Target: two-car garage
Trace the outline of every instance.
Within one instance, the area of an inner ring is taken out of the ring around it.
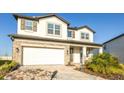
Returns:
[[[64,64],[64,49],[54,48],[41,48],[27,47],[23,47],[23,61],[22,59],[23,63],[21,64],[26,65],[35,65],[42,64],[40,65],[45,64]]]

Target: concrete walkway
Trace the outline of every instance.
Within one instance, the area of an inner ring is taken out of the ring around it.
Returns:
[[[91,75],[90,75],[86,73],[74,70],[72,66],[57,65],[42,65],[40,66],[23,66],[22,69],[26,68],[30,68],[34,69],[39,68],[47,70],[51,70],[49,71],[53,70],[57,70],[58,72],[53,80],[106,80],[104,79],[103,78]]]

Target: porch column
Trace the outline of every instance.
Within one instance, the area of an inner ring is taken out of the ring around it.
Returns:
[[[70,46],[66,46],[65,53],[65,65],[68,65],[70,62]]]
[[[86,49],[85,45],[82,49],[82,64],[84,64],[86,59]]]
[[[103,48],[101,46],[99,49],[99,54],[102,54],[103,52]]]

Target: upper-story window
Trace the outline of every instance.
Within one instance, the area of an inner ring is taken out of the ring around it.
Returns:
[[[27,30],[36,32],[37,30],[37,21],[30,20],[26,19],[21,19],[21,23],[20,27],[21,25],[21,30]]]
[[[60,25],[55,25],[55,35],[60,35]]]
[[[68,31],[67,34],[69,38],[75,38],[75,31]]]
[[[26,20],[25,23],[25,29],[28,30],[32,30],[33,28],[33,22],[29,20]]]
[[[48,34],[59,35],[60,35],[60,25],[48,23]]]
[[[89,34],[87,33],[81,33],[81,39],[89,39]]]
[[[68,37],[73,37],[73,35],[72,31],[68,31]]]
[[[86,33],[86,39],[89,39],[89,35],[90,34]]]
[[[48,34],[53,34],[54,27],[53,26],[55,25],[51,24],[48,24]]]
[[[81,33],[81,39],[85,39],[85,33]]]

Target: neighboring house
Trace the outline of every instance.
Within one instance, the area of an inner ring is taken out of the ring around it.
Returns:
[[[122,34],[118,36],[109,40],[104,43],[103,44],[104,52],[105,52],[109,53],[118,58],[120,63],[124,63],[124,34]]]
[[[93,49],[98,49],[100,54],[101,52],[102,54],[102,46],[103,45],[94,43],[94,39],[93,41],[95,31],[94,31],[90,28],[88,26],[74,27],[70,27],[70,23],[62,18],[58,16],[55,14],[50,14],[43,16],[34,16],[32,17],[19,15],[17,14],[13,14],[13,15],[17,21],[17,34],[13,34],[9,35],[11,38],[13,42],[13,60],[20,63],[22,65],[28,65],[47,64],[63,64],[67,65],[73,63],[82,63],[91,56],[93,55]]]

